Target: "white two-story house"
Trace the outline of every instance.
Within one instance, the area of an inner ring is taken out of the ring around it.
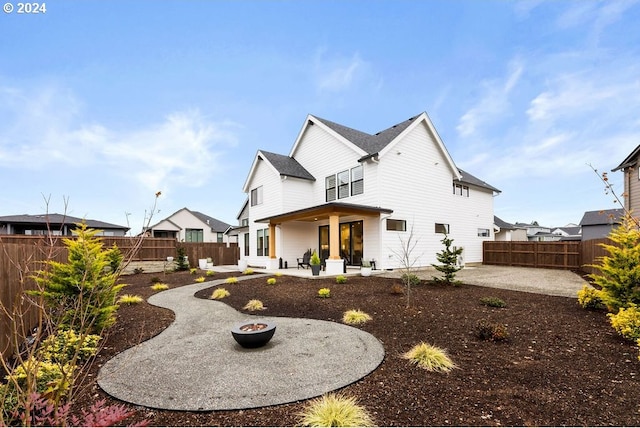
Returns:
[[[307,117],[289,154],[283,155],[261,150],[257,152],[243,188],[249,197],[238,218],[240,224],[238,240],[241,250],[241,259],[251,266],[260,266],[272,269],[278,268],[281,259],[293,268],[307,249],[317,250],[326,265],[327,275],[343,272],[343,259],[347,264],[359,266],[362,261],[375,261],[376,269],[392,269],[402,267],[403,246],[411,239],[415,246],[409,254],[414,267],[427,266],[437,262],[436,254],[444,248],[441,241],[446,234],[455,241],[453,245],[464,248],[463,258],[467,262],[482,262],[482,241],[494,239],[493,197],[500,192],[496,188],[457,168],[425,112],[375,134],[364,133],[311,115]]]

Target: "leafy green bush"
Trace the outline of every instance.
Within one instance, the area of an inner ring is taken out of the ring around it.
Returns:
[[[499,298],[495,297],[484,297],[480,299],[480,303],[487,306],[499,308],[503,308],[507,306],[506,302],[503,300]]]
[[[194,275],[197,274],[198,270],[197,268],[190,268],[189,270],[190,274]]]
[[[445,247],[442,251],[436,254],[436,259],[442,264],[431,264],[434,268],[444,275],[442,278],[433,276],[434,282],[453,285],[457,285],[461,282],[455,279],[456,274],[461,268],[458,264],[458,257],[463,253],[463,248],[452,248],[453,239],[451,239],[445,234],[444,238],[441,241]]]
[[[90,334],[83,337],[72,330],[62,330],[48,337],[43,341],[39,349],[41,361],[64,364],[71,362],[75,359],[76,364],[87,361],[90,357],[96,355],[101,337],[97,335]]]
[[[331,296],[329,288],[322,288],[318,290],[318,297],[323,298],[328,298]]]
[[[6,396],[5,400],[9,399],[12,402],[18,402],[17,397],[20,391],[32,390],[46,396],[56,402],[63,397],[67,395],[73,383],[73,375],[75,371],[75,366],[68,364],[62,364],[46,361],[40,361],[32,356],[27,359],[13,370],[6,378],[7,383],[4,387]],[[28,382],[35,382],[35,389],[29,387]]]
[[[313,400],[308,403],[299,415],[299,423],[301,426],[316,427],[369,427],[375,425],[372,418],[365,408],[359,405],[355,398],[339,394],[329,393]]]
[[[161,278],[159,277],[155,276],[150,279],[151,284],[160,283],[162,282]]]
[[[107,256],[109,263],[110,268],[112,273],[120,272],[119,271],[123,260],[123,256],[120,250],[114,242],[111,248],[108,252]]]
[[[603,309],[605,306],[602,297],[601,291],[590,286],[585,284],[582,289],[577,292],[578,302],[581,307],[585,309]]]
[[[254,274],[254,270],[250,268],[248,268],[243,271],[244,276],[245,275],[250,275]]]
[[[317,252],[318,251],[314,251],[311,256],[310,259],[310,264],[313,265],[320,265],[321,263],[321,261]]]
[[[424,342],[421,342],[403,355],[403,358],[407,359],[412,363],[417,365],[420,367],[429,371],[444,372],[448,372],[455,368],[456,366],[443,349],[437,347]]]
[[[411,287],[417,286],[421,284],[421,280],[416,274],[410,273],[403,273],[401,277],[403,284],[407,284]]]
[[[337,285],[338,284],[343,284],[347,282],[347,277],[343,275],[339,275],[335,277]]]
[[[116,320],[117,305],[116,300],[118,292],[125,285],[117,283],[118,273],[108,272],[109,255],[113,250],[104,250],[100,239],[96,236],[98,230],[88,229],[85,223],[80,223],[76,229],[76,239],[62,239],[68,251],[68,262],[64,263],[47,260],[48,270],[39,271],[36,280],[40,288],[29,293],[44,297],[50,317],[59,328],[83,332],[98,333],[114,324]]]
[[[229,296],[230,295],[229,291],[224,288],[218,288],[213,291],[213,292],[210,298],[212,299],[219,300]]]
[[[208,276],[212,276],[216,274],[216,272],[212,270],[207,270],[205,275]]]
[[[180,271],[184,271],[189,269],[189,263],[186,254],[186,249],[183,247],[178,247],[176,251],[177,251],[177,253],[176,270]]]
[[[498,323],[492,323],[486,320],[480,320],[476,325],[475,333],[478,338],[484,340],[500,341],[504,341],[508,339],[509,335],[507,328],[504,324]]]
[[[347,310],[343,315],[343,321],[345,324],[354,325],[362,324],[368,321],[372,320],[372,317],[366,313],[360,310]]]
[[[627,308],[621,308],[617,314],[607,314],[610,320],[612,327],[621,335],[626,339],[637,341],[640,337],[640,310],[634,305],[632,305]]]
[[[640,231],[636,223],[630,215],[626,215],[622,220],[620,225],[611,231],[609,238],[613,241],[613,245],[607,244],[599,244],[610,254],[599,259],[599,263],[591,266],[597,267],[601,273],[589,275],[597,285],[601,287],[601,297],[608,310],[615,313],[620,308],[626,307],[631,304],[640,305],[640,256]]]

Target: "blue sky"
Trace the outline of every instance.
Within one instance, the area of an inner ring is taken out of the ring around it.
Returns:
[[[0,215],[35,214],[66,211],[71,215],[127,225],[138,233],[158,191],[162,191],[153,223],[186,206],[232,224],[246,197],[241,189],[258,148],[287,155],[308,113],[372,134],[426,110],[457,165],[503,191],[495,200],[495,214],[509,222],[536,220],[547,227],[579,222],[584,211],[617,208],[589,164],[604,172],[616,167],[640,142],[640,4],[636,1],[314,1],[57,1],[46,2],[46,14],[31,15],[14,13],[0,15],[0,211]],[[622,194],[622,173],[609,173],[617,191]]]

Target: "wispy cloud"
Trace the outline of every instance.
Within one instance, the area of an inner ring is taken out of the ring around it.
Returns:
[[[61,166],[70,169],[96,165],[102,167],[106,166],[113,176],[132,179],[139,185],[152,191],[180,186],[199,187],[206,183],[213,171],[225,169],[221,158],[226,148],[237,143],[234,133],[235,124],[225,122],[214,122],[204,117],[196,110],[171,113],[160,122],[152,124],[141,124],[138,128],[127,130],[111,129],[103,125],[94,123],[82,123],[80,102],[70,93],[55,87],[43,87],[38,90],[26,91],[16,88],[0,88],[0,102],[3,118],[0,122],[0,165],[9,168],[25,168],[41,171]]]
[[[349,57],[331,57],[327,54],[327,50],[323,48],[317,51],[314,60],[314,79],[317,90],[321,92],[341,92],[347,90],[360,83],[367,81],[372,85],[378,87],[382,84],[381,80],[373,75],[370,64],[362,59],[358,53],[355,53]]]
[[[517,84],[524,70],[524,65],[519,59],[515,59],[509,65],[509,71],[505,78],[498,80],[487,81],[482,83],[482,95],[479,101],[462,116],[456,129],[461,137],[469,137],[475,134],[484,125],[497,120],[501,120],[508,111],[510,106],[509,95]]]

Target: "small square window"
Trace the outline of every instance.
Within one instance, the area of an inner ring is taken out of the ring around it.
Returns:
[[[435,226],[435,233],[449,234],[449,224],[444,224],[436,223]]]

